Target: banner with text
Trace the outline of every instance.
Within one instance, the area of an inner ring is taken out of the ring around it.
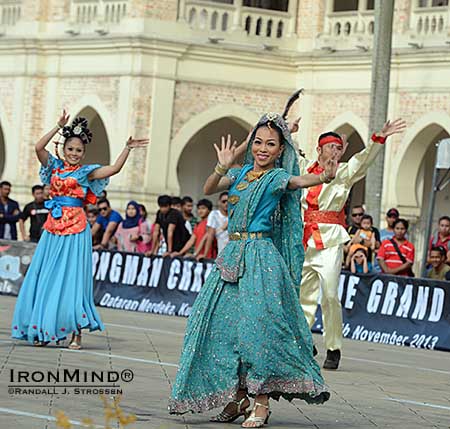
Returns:
[[[104,307],[178,316],[189,316],[194,301],[213,265],[213,261],[203,262],[179,258],[146,257],[142,255],[118,252],[93,251],[93,266],[95,287],[94,292],[94,298],[95,304]]]
[[[17,296],[24,278],[27,269],[31,261],[32,256],[36,247],[35,243],[24,242],[5,240],[0,240],[0,294],[4,294]]]
[[[374,274],[352,274],[348,272],[343,272],[340,277],[339,290],[343,311],[343,334],[345,338],[376,343],[431,349],[446,350],[450,351],[450,283],[426,279]],[[322,326],[320,307],[313,328],[313,332],[322,332]]]
[[[373,274],[359,275],[343,272],[340,277],[339,292],[343,309],[343,331],[344,337],[356,340],[429,349],[450,350],[450,283],[425,279]],[[213,261],[203,262],[176,258],[146,257],[137,254],[103,251],[93,251],[94,300],[97,306],[177,316],[189,316],[194,301],[213,265]],[[17,295],[35,249],[36,244],[0,240],[0,294]],[[312,331],[322,332],[320,307]]]

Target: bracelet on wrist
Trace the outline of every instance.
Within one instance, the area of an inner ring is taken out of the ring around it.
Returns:
[[[222,176],[222,177],[226,175],[229,169],[223,166],[218,162],[215,167],[214,170],[214,171],[217,175]]]
[[[372,137],[371,135],[371,140],[378,143],[383,144],[386,142],[387,137],[385,137],[378,135],[375,133],[373,133]]]
[[[326,183],[327,184],[331,183],[333,179],[329,177],[328,176],[324,170],[320,175],[319,178],[322,183]]]
[[[58,129],[61,129],[65,126],[64,125],[60,125],[57,121],[56,125]]]

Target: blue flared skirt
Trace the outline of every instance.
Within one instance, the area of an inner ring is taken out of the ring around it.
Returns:
[[[57,235],[44,231],[34,254],[17,299],[12,325],[12,338],[27,340],[32,344],[35,340],[47,342],[62,340],[68,335],[83,329],[96,330],[103,330],[104,327],[94,305],[93,296],[92,253],[92,242],[90,229],[86,228],[82,233],[67,235]]]
[[[223,281],[218,267],[214,268],[202,288],[195,302],[189,317],[180,363],[169,404],[170,414],[182,414],[188,412],[200,412],[226,405],[229,401],[235,400],[238,389],[245,389],[250,396],[266,395],[277,400],[281,397],[290,401],[297,397],[309,403],[322,403],[328,400],[330,395],[321,375],[319,366],[313,357],[313,344],[310,330],[302,310],[286,264],[270,239],[264,239],[247,242],[244,258],[245,271],[236,284]]]

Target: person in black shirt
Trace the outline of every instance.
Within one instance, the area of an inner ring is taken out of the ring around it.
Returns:
[[[160,238],[161,229],[167,245],[167,250],[162,256],[167,256],[173,252],[177,252],[181,250],[189,239],[190,235],[185,226],[185,221],[183,216],[178,209],[171,208],[172,198],[167,195],[163,195],[158,198],[159,211],[157,212],[152,242],[153,242],[152,254],[157,255],[160,244],[159,236]]]
[[[36,185],[32,187],[32,193],[34,200],[26,205],[19,220],[19,227],[23,240],[37,243],[41,236],[43,230],[43,226],[46,221],[49,210],[44,205],[45,201],[44,196],[44,187],[41,185]],[[26,235],[24,223],[30,217],[30,225],[29,234]]]

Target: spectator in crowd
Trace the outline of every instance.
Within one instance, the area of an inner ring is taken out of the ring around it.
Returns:
[[[431,265],[431,250],[433,247],[442,246],[446,251],[447,256],[446,261],[447,264],[450,264],[450,216],[443,216],[439,218],[438,225],[438,230],[431,238],[429,244],[428,261]]]
[[[149,224],[141,217],[139,204],[134,201],[130,201],[127,206],[126,211],[126,218],[119,225],[116,231],[115,236],[117,240],[117,249],[121,251],[137,253],[145,253],[151,250],[151,232]]]
[[[367,249],[361,245],[357,245],[349,255],[350,263],[350,271],[353,273],[357,273],[364,274],[368,273],[372,271],[372,263],[368,259]]]
[[[218,210],[214,210],[209,214],[207,222],[207,241],[205,250],[205,254],[208,254],[214,242],[215,238],[217,242],[218,254],[224,249],[229,240],[228,233],[228,215],[227,211],[228,203],[228,192],[226,191],[219,194],[218,206]]]
[[[380,233],[380,238],[381,242],[385,240],[390,239],[394,236],[394,230],[393,226],[395,222],[399,217],[399,212],[396,208],[392,208],[387,211],[386,215],[386,219],[387,227],[381,230]]]
[[[172,207],[172,198],[167,195],[158,196],[158,203],[159,209],[156,216],[155,227],[153,233],[152,242],[153,244],[151,254],[157,255],[160,244],[160,238],[161,230],[164,237],[167,249],[163,256],[167,256],[175,252],[179,252],[186,244],[190,237],[189,233],[185,226],[185,221],[180,211]]]
[[[382,271],[387,274],[413,277],[412,266],[414,262],[415,250],[414,245],[405,238],[409,225],[407,220],[400,218],[394,222],[394,236],[392,239],[383,241],[379,250],[377,258]]]
[[[364,214],[361,219],[360,224],[360,228],[356,231],[351,240],[346,246],[346,249],[349,255],[353,255],[356,249],[362,246],[366,251],[366,255],[369,262],[372,262],[373,254],[376,245],[375,234],[373,227],[373,219],[370,215]]]
[[[50,199],[50,185],[43,184],[45,185],[43,185],[43,189],[44,199],[45,201]]]
[[[347,231],[351,238],[353,237],[361,227],[361,223],[362,219],[365,214],[365,211],[362,205],[358,205],[353,207],[351,211],[352,223],[348,228]],[[376,227],[372,226],[372,231],[374,232],[375,236],[376,249],[380,246],[380,232]]]
[[[88,205],[86,209],[86,212],[87,220],[89,224],[91,229],[93,228],[97,220],[98,214],[98,210],[96,206],[92,205]],[[96,234],[92,236],[92,242],[93,246],[96,246],[100,244],[102,239],[103,233],[103,232],[101,228],[97,230]]]
[[[193,200],[190,196],[186,196],[182,198],[182,200],[181,211],[186,222],[185,226],[189,233],[192,234],[194,229],[198,222],[198,219],[194,216],[193,212],[194,202],[193,204]]]
[[[104,189],[101,193],[100,197],[98,198],[101,199],[106,199],[107,197],[107,191],[105,190]]]
[[[16,201],[9,198],[9,196],[11,189],[11,183],[7,181],[2,181],[0,184],[0,239],[17,240],[17,229],[16,224],[19,220],[21,215],[19,205]]]
[[[182,210],[182,201],[180,197],[171,197],[171,208],[175,209],[181,212]]]
[[[43,226],[46,221],[49,210],[45,207],[44,192],[44,187],[41,185],[34,185],[32,188],[33,201],[25,205],[24,209],[19,220],[19,227],[23,240],[37,243],[39,240],[43,231]],[[30,225],[29,234],[26,234],[25,229],[25,221],[30,218]]]
[[[142,219],[147,220],[147,216],[148,216],[147,210],[144,204],[139,204],[139,211],[142,218]]]
[[[94,247],[97,249],[101,248],[106,249],[110,249],[110,239],[113,237],[116,230],[122,219],[121,215],[116,211],[111,209],[110,202],[105,198],[99,199],[98,204],[99,215],[97,218],[96,222],[92,228],[92,237],[94,237],[101,228],[103,232],[101,243]]]
[[[450,281],[450,266],[446,264],[447,257],[447,253],[446,249],[442,246],[433,246],[430,251],[429,259],[432,267],[427,273],[426,277],[431,279],[445,281]]]
[[[197,212],[201,220],[194,228],[192,236],[180,252],[174,252],[170,255],[174,257],[183,255],[187,257],[193,257],[199,260],[204,258],[209,259],[215,259],[217,253],[215,239],[213,245],[209,249],[208,253],[205,253],[207,238],[207,225],[208,217],[212,210],[212,202],[207,199],[201,199],[197,204]],[[194,254],[188,253],[194,246]]]

